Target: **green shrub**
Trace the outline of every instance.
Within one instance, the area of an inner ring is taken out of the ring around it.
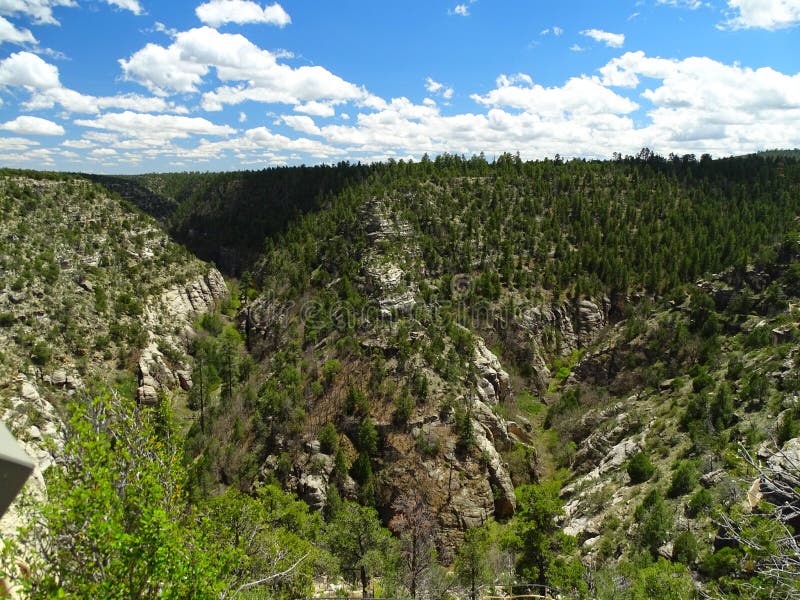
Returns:
[[[627,468],[627,472],[633,484],[637,484],[642,483],[650,479],[655,472],[655,468],[645,453],[639,452],[629,461]]]
[[[431,433],[421,432],[416,441],[416,448],[419,453],[426,457],[434,457],[438,455],[440,449],[441,443],[438,437]]]
[[[719,389],[713,400],[711,402],[709,408],[711,420],[718,431],[727,428],[733,422],[734,410],[733,394],[730,388],[727,384],[723,384]]]
[[[375,456],[378,451],[378,441],[379,443],[378,433],[372,420],[370,417],[365,417],[362,421],[359,427],[356,438],[356,447],[361,453],[369,457]]]
[[[412,389],[416,398],[419,402],[423,403],[428,399],[429,393],[429,381],[425,374],[419,371],[414,374],[412,381]]]
[[[741,376],[744,369],[744,364],[740,356],[735,355],[729,359],[726,371],[726,378],[729,380],[738,380]]]
[[[658,561],[643,568],[637,569],[633,574],[630,592],[623,595],[606,596],[617,598],[628,598],[632,600],[686,600],[697,597],[691,575],[685,567],[681,565],[668,563],[664,558],[659,557]]]
[[[686,460],[680,462],[673,474],[670,486],[667,493],[669,497],[674,498],[678,497],[690,492],[697,486],[699,480],[699,476],[695,462]]]
[[[770,345],[772,340],[770,328],[765,326],[757,327],[750,332],[744,335],[742,340],[745,347],[749,349],[755,349],[765,347]]]
[[[401,425],[405,425],[411,416],[415,407],[414,399],[407,391],[394,399],[394,405],[395,409],[393,417],[396,424]]]
[[[691,531],[687,530],[679,534],[674,541],[672,557],[675,562],[679,562],[684,564],[690,566],[696,562],[698,555],[698,546],[697,541],[694,535]]]
[[[42,341],[35,344],[31,352],[31,359],[33,363],[42,366],[48,363],[52,357],[52,350],[48,344]]]
[[[475,440],[474,433],[474,428],[472,420],[471,410],[466,410],[460,405],[455,408],[455,413],[454,417],[455,423],[455,427],[458,438],[457,445],[461,450],[466,451],[472,446]]]
[[[364,392],[354,387],[350,387],[343,408],[346,415],[364,415],[369,414],[369,402]]]
[[[673,516],[662,495],[658,489],[653,489],[644,499],[636,510],[634,515],[638,525],[636,533],[636,541],[640,547],[646,549],[654,556],[658,555],[658,550],[667,540],[674,523]]]
[[[714,379],[710,376],[705,368],[702,368],[698,374],[693,378],[692,383],[693,392],[698,393],[714,385]]]
[[[557,418],[567,412],[580,406],[580,392],[579,388],[573,388],[566,391],[554,402],[548,408],[544,423],[545,428],[551,428]]]
[[[713,506],[714,500],[712,493],[707,488],[702,488],[692,496],[688,503],[688,507],[690,516],[695,517],[707,511]]]
[[[337,359],[330,359],[323,364],[322,369],[322,377],[326,386],[330,384],[342,370],[341,362]]]
[[[143,310],[141,302],[127,292],[122,292],[117,298],[115,304],[115,309],[118,315],[123,314],[132,317],[136,317],[142,314]]]
[[[716,579],[734,573],[738,568],[740,556],[739,552],[730,547],[725,547],[708,556],[703,560],[701,571],[707,576]]]
[[[213,313],[207,313],[202,315],[199,322],[200,327],[213,336],[217,336],[222,332],[223,326],[222,320],[219,314]]]
[[[318,438],[320,445],[320,452],[330,455],[334,455],[338,448],[338,434],[335,427],[332,423],[327,423],[320,431]]]
[[[781,446],[787,441],[796,437],[800,434],[800,425],[798,422],[796,409],[789,409],[783,413],[777,428],[776,436],[778,445]]]

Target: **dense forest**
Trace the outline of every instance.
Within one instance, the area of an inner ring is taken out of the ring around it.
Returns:
[[[162,393],[157,408],[141,407],[122,391],[62,406],[68,433],[62,468],[48,474],[49,504],[35,510],[23,539],[34,540],[40,559],[23,585],[31,597],[246,597],[310,595],[324,574],[351,582],[353,593],[391,597],[475,597],[499,586],[521,585],[574,598],[798,597],[796,513],[775,506],[800,506],[796,492],[800,410],[796,407],[800,230],[800,161],[789,152],[728,158],[656,155],[644,148],[638,155],[602,161],[441,156],[408,162],[271,169],[254,172],[92,177],[159,219],[162,227],[194,254],[217,263],[229,279],[230,298],[196,320],[185,350],[171,349],[190,369],[192,386]],[[19,577],[12,543],[3,554],[5,574]]]

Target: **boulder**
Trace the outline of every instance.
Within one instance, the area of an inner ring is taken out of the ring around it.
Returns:
[[[66,388],[73,391],[76,390],[80,390],[84,389],[84,385],[81,379],[78,375],[74,374],[68,374],[66,380]]]
[[[572,520],[562,528],[563,532],[566,534],[577,538],[579,543],[582,543],[589,539],[594,538],[600,535],[600,528],[594,520],[588,517],[579,517]]]
[[[390,318],[395,314],[410,314],[416,306],[416,301],[415,297],[418,290],[415,283],[406,285],[404,271],[398,264],[373,251],[364,261],[364,271],[368,291],[378,304],[380,316],[384,318]]]
[[[51,384],[58,387],[62,387],[66,386],[67,380],[67,373],[65,369],[57,369],[52,373],[51,378]]]
[[[147,385],[141,385],[137,391],[137,401],[142,404],[150,406],[158,405],[158,392],[153,386]]]
[[[582,441],[575,455],[574,462],[574,468],[577,473],[586,473],[591,470],[593,465],[599,465],[595,470],[603,465],[604,469],[600,474],[619,466],[630,455],[622,456],[627,452],[636,452],[641,447],[640,443],[627,437],[639,426],[638,422],[627,413],[620,413],[613,418],[615,422],[613,426],[597,430]]]
[[[327,500],[328,483],[327,478],[321,475],[308,473],[304,473],[301,477],[299,482],[300,494],[303,500],[307,502],[312,509],[317,510],[321,510],[325,507]]]
[[[642,446],[641,442],[627,437],[610,449],[598,465],[586,474],[585,479],[590,480],[598,479],[602,475],[613,470],[617,470],[630,458],[642,450]]]
[[[466,401],[471,404],[472,417],[487,439],[491,441],[493,445],[498,445],[502,446],[506,445],[509,440],[507,425],[504,419],[498,415],[486,404],[482,402],[471,399]]]
[[[40,429],[36,425],[31,425],[26,432],[27,438],[30,440],[35,440],[39,441],[42,440],[42,434]]]
[[[592,343],[597,334],[606,324],[606,315],[604,309],[594,301],[586,299],[578,302],[576,316],[578,341],[581,346],[586,346]],[[608,305],[608,299],[603,303]]]
[[[21,389],[20,391],[21,397],[24,401],[36,403],[40,401],[41,399],[40,395],[36,386],[30,382],[26,380],[24,380],[21,385]]]
[[[709,488],[725,480],[728,476],[727,472],[723,469],[717,469],[704,474],[700,478],[700,482],[703,487]]]

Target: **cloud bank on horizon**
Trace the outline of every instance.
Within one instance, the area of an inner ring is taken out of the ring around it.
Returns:
[[[522,0],[501,8],[479,0],[445,4],[414,0],[397,9],[365,2],[358,10],[334,6],[236,0],[157,2],[153,0],[0,0],[0,166],[121,173],[176,170],[225,170],[305,163],[410,159],[443,153],[495,155],[518,151],[523,158],[564,157],[609,158],[614,151],[632,155],[645,146],[659,153],[730,155],[765,149],[800,147],[800,74],[794,49],[800,47],[800,0],[631,0],[614,10],[583,0],[535,10]]]

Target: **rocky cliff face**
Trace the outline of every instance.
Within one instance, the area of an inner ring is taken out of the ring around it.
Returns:
[[[417,304],[416,296],[420,293],[417,283],[410,273],[411,267],[418,267],[416,260],[419,256],[419,250],[413,238],[411,229],[408,224],[393,216],[383,202],[373,199],[364,206],[362,210],[365,231],[369,244],[366,252],[362,259],[365,289],[376,302],[381,318],[390,318],[395,314],[410,315]]]
[[[145,310],[145,323],[148,341],[138,360],[138,378],[137,401],[152,405],[157,403],[159,390],[179,387],[186,391],[192,387],[191,366],[185,361],[165,356],[163,349],[173,348],[185,355],[194,336],[193,320],[199,315],[210,312],[229,294],[221,273],[215,269],[210,269],[207,273],[184,284],[174,286],[161,293],[159,297],[150,299]]]
[[[465,530],[491,517],[508,518],[517,510],[514,484],[504,455],[515,448],[524,448],[531,458],[527,480],[536,480],[536,453],[528,429],[501,416],[516,400],[511,377],[484,338],[461,325],[436,323],[438,307],[428,303],[422,289],[430,289],[435,280],[429,279],[412,228],[390,211],[382,200],[371,200],[362,207],[359,216],[366,242],[358,254],[360,279],[351,282],[367,301],[369,310],[359,312],[352,334],[360,349],[338,360],[342,373],[320,387],[321,398],[305,401],[310,423],[297,441],[282,433],[271,441],[262,473],[279,474],[285,485],[317,509],[324,508],[334,477],[334,457],[321,452],[316,436],[325,421],[334,423],[350,461],[355,460],[360,418],[344,412],[347,387],[365,390],[371,419],[380,435],[380,451],[374,461],[376,503],[388,521],[394,499],[410,489],[421,490],[437,520],[439,552],[446,560],[452,558]],[[498,326],[493,339],[503,338],[504,346],[532,363],[535,383],[545,390],[552,360],[589,344],[607,324],[607,301],[536,305],[518,298],[516,313]],[[270,357],[293,344],[305,323],[302,302],[282,300],[279,294],[265,294],[252,301],[240,318],[255,347],[261,350],[269,365]],[[326,337],[305,345],[304,359],[312,375],[338,354],[335,349],[342,342],[336,331],[327,330]],[[426,383],[426,401],[419,397],[405,420],[398,422],[393,402],[422,378]],[[348,475],[344,482],[336,480],[341,494],[355,500],[359,495],[359,485]],[[338,283],[336,279],[326,285],[324,295]],[[310,296],[315,309],[323,303]],[[383,374],[375,377],[376,363]],[[279,375],[269,368],[271,378]]]
[[[144,325],[148,341],[139,356],[137,400],[146,404],[157,404],[160,390],[171,392],[180,387],[187,391],[191,387],[190,365],[166,358],[159,348],[171,347],[185,353],[193,335],[192,320],[200,314],[211,311],[229,293],[223,279],[216,269],[211,269],[207,274],[185,284],[165,290],[158,298],[151,298],[146,304]],[[88,391],[74,364],[62,367],[37,369],[32,367],[28,373],[20,373],[0,388],[0,397],[3,403],[0,409],[0,418],[16,437],[21,447],[35,463],[35,469],[25,488],[26,492],[40,499],[47,493],[43,474],[50,467],[57,464],[59,455],[64,443],[61,417],[53,402],[60,406],[70,397],[78,397]],[[19,525],[24,524],[16,502],[0,521],[0,531],[5,535],[13,535]],[[86,376],[94,377],[93,371],[89,371]],[[165,330],[165,324],[170,324],[172,328]]]
[[[535,305],[521,301],[516,306],[515,313],[498,325],[504,330],[505,342],[520,363],[529,365],[535,385],[539,391],[545,390],[551,374],[548,365],[553,357],[567,356],[574,351],[587,347],[595,341],[598,335],[608,324],[609,301],[605,298],[600,300],[592,299],[583,299],[576,303],[558,303]]]
[[[474,434],[470,447],[465,449],[454,431],[454,412],[452,407],[434,403],[418,407],[405,426],[399,427],[389,418],[379,418],[375,421],[384,444],[380,453],[377,498],[378,506],[389,518],[393,501],[402,493],[414,489],[422,493],[436,518],[438,547],[443,559],[452,560],[466,528],[479,525],[490,517],[505,518],[513,516],[516,506],[514,488],[508,469],[499,452],[513,444],[508,423],[492,409],[499,403],[507,399],[512,392],[509,375],[503,370],[498,359],[479,339],[470,362],[476,374],[453,404],[464,407],[469,416]],[[319,452],[319,442],[309,438],[301,451],[294,455],[292,471],[286,481],[287,487],[317,509],[324,509],[334,467],[333,457]],[[349,477],[345,487],[345,495],[357,499],[357,484]],[[266,461],[265,470],[277,470],[278,456],[272,455]],[[426,369],[433,386],[444,385],[433,372]],[[340,429],[346,429],[345,418],[338,421]]]
[[[34,471],[25,486],[25,492],[37,499],[43,498],[45,493],[45,484],[43,473],[51,466],[56,464],[58,455],[64,444],[60,418],[54,406],[42,396],[39,388],[29,376],[20,374],[2,391],[7,408],[0,410],[0,418],[13,433],[22,449],[33,461],[35,465]],[[59,370],[46,378],[42,383],[43,388],[66,388],[70,393],[82,389],[82,383],[78,377]],[[13,536],[19,526],[24,524],[19,502],[14,502],[0,521],[0,533],[4,536]]]

